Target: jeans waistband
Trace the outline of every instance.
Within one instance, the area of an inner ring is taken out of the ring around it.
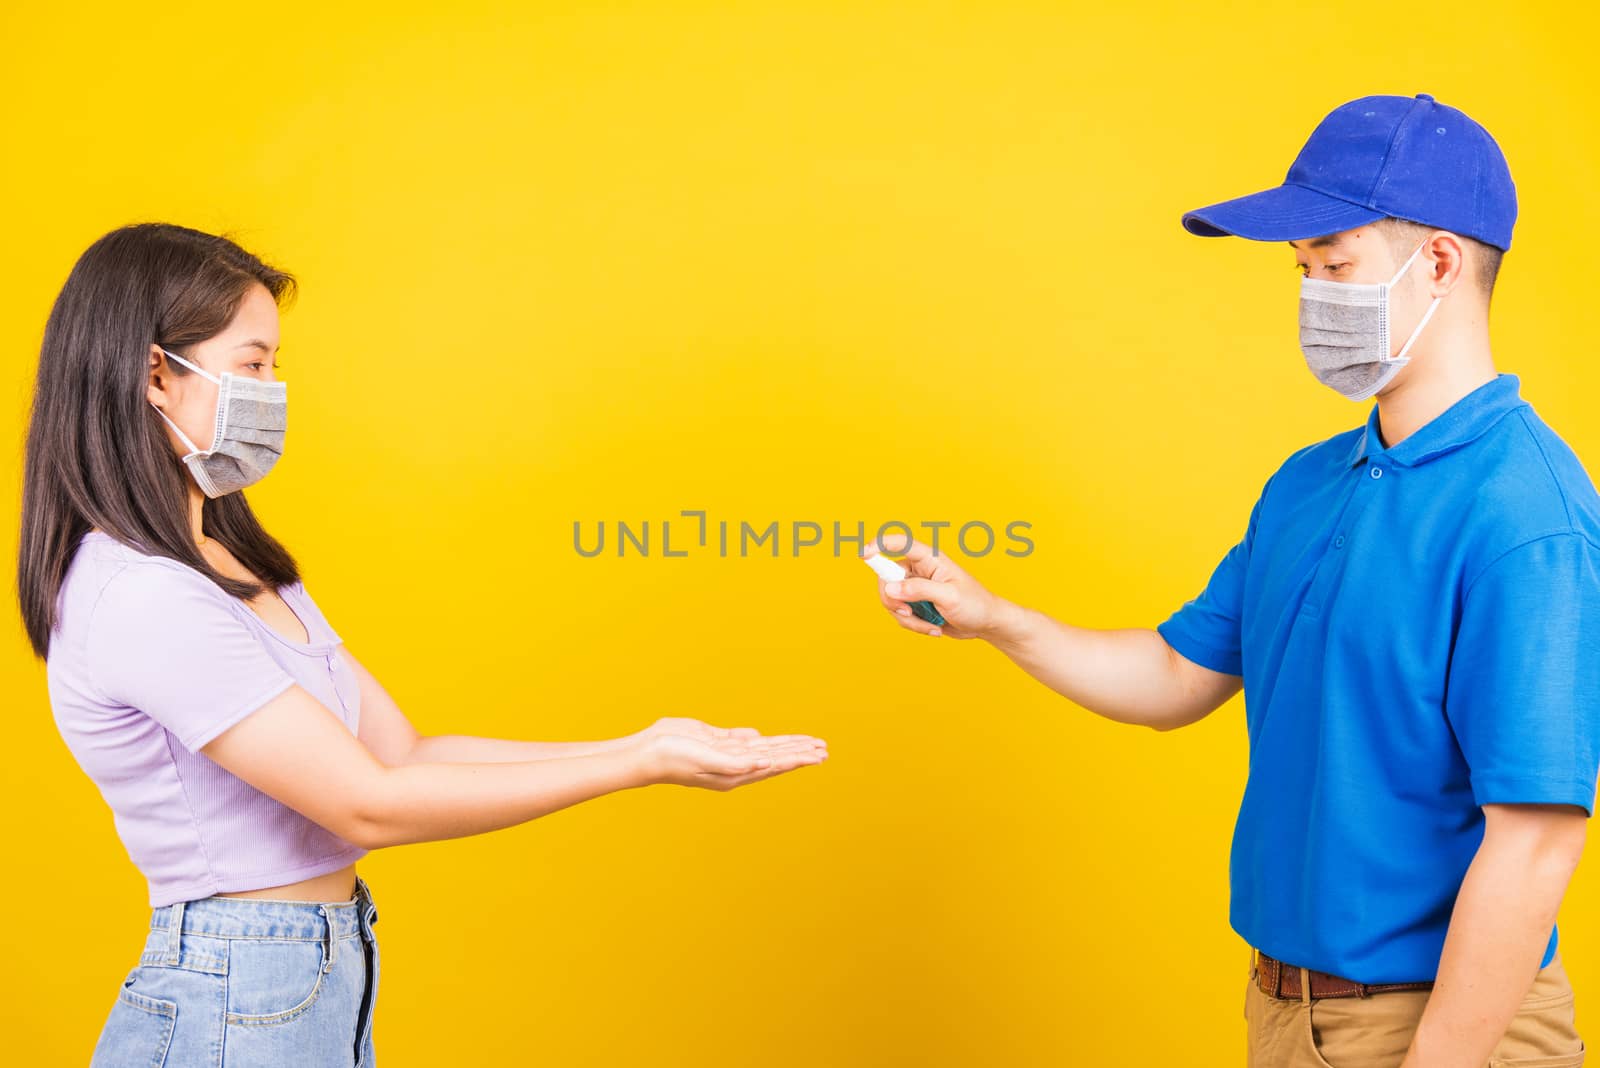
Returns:
[[[150,931],[240,938],[293,938],[316,939],[332,936],[337,939],[358,933],[377,916],[367,882],[357,875],[353,896],[348,901],[336,902],[295,901],[247,898],[209,897],[153,908],[150,923]]]

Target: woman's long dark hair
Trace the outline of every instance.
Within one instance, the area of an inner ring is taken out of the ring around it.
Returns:
[[[60,587],[80,537],[93,526],[142,554],[169,557],[202,572],[233,596],[253,599],[264,587],[222,575],[205,560],[193,539],[188,512],[189,473],[170,445],[162,419],[147,401],[150,347],[153,342],[190,359],[188,348],[224,330],[253,285],[264,285],[280,306],[296,294],[296,281],[223,237],[172,224],[140,223],[116,229],[94,242],[78,259],[54,303],[44,331],[26,438],[17,589],[27,634],[37,657],[47,657]],[[222,543],[248,570],[275,588],[299,580],[299,570],[290,553],[263,529],[240,491],[202,500],[202,533]],[[193,373],[169,360],[174,377]]]

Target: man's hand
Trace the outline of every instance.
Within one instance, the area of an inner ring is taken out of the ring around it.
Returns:
[[[904,553],[900,562],[908,572],[908,578],[899,582],[879,582],[880,601],[906,629],[934,636],[942,634],[954,638],[990,638],[1001,625],[1008,603],[989,591],[948,557],[934,554],[930,546],[905,536],[896,534],[883,538],[886,552]],[[908,604],[917,601],[931,601],[947,622],[942,628],[915,617]],[[867,559],[876,553],[876,546],[868,545],[862,556]]]

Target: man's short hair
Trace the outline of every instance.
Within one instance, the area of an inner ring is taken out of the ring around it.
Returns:
[[[1386,217],[1372,224],[1388,241],[1397,263],[1402,262],[1422,241],[1426,235],[1441,227],[1434,227],[1395,217]],[[1473,265],[1474,279],[1487,305],[1492,295],[1503,254],[1502,250],[1471,237],[1454,234],[1470,250],[1469,257]]]

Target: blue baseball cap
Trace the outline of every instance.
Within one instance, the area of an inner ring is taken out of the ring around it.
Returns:
[[[1515,190],[1505,158],[1488,131],[1461,111],[1436,102],[1429,94],[1414,97],[1371,95],[1338,106],[1317,125],[1279,186],[1188,212],[1181,219],[1186,230],[1201,236],[1236,236],[1265,241],[1298,240],[1348,230],[1391,215],[1479,240],[1502,250],[1509,249],[1517,210]]]

